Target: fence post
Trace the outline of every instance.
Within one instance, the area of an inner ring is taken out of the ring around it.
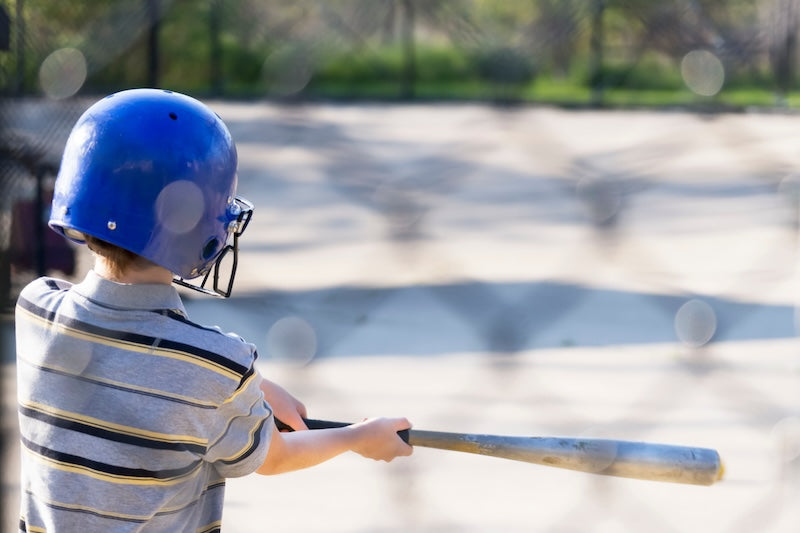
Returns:
[[[159,55],[160,6],[160,0],[147,0],[148,26],[148,87],[158,87],[160,74]]]
[[[24,44],[25,38],[25,26],[23,14],[24,10],[24,0],[16,0],[15,16],[16,34],[16,70],[15,93],[19,95],[23,94],[24,89],[25,67],[25,48]]]
[[[210,17],[209,21],[210,43],[210,84],[212,92],[215,96],[221,95],[223,91],[222,72],[222,54],[220,38],[222,10],[222,0],[210,0]]]
[[[605,8],[605,0],[593,0],[591,6],[591,24],[590,47],[589,72],[589,78],[591,86],[591,100],[593,105],[602,105],[603,99],[604,84],[603,73],[603,54],[604,36],[603,19]]]
[[[402,0],[404,15],[402,21],[402,36],[404,63],[403,68],[401,87],[402,96],[409,99],[414,97],[415,92],[416,72],[415,37],[415,17],[414,4],[413,0]]]

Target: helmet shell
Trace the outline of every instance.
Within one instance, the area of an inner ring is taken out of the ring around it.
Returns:
[[[82,234],[88,234],[140,255],[184,278],[193,278],[206,273],[228,239],[228,225],[238,216],[238,208],[233,201],[237,183],[237,153],[229,131],[219,116],[202,103],[186,95],[160,89],[133,89],[110,95],[91,106],[78,120],[68,138],[56,182],[49,226],[76,242],[83,242]]]

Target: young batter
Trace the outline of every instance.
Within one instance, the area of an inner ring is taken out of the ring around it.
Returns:
[[[94,269],[78,285],[47,277],[34,281],[21,292],[16,311],[17,360],[22,461],[20,530],[30,532],[211,532],[220,530],[226,478],[253,473],[274,474],[313,466],[349,450],[375,460],[390,461],[413,451],[396,433],[411,426],[405,418],[374,418],[345,428],[284,433],[275,430],[274,416],[298,430],[305,430],[303,404],[278,385],[263,378],[255,367],[256,347],[236,336],[191,322],[173,284],[206,275],[200,290],[210,292],[204,281],[213,280],[223,257],[237,255],[237,242],[252,215],[252,205],[236,196],[236,149],[224,122],[203,104],[182,94],[154,89],[136,89],[113,94],[91,106],[78,120],[67,142],[55,189],[49,226],[75,241],[88,244],[95,257]],[[229,296],[234,272],[228,285],[214,282],[213,291]]]

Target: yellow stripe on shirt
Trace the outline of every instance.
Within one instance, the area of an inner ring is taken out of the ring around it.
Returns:
[[[193,468],[184,474],[167,478],[159,478],[151,476],[135,476],[116,474],[105,472],[85,466],[49,458],[35,452],[23,446],[22,449],[34,459],[51,467],[61,471],[74,473],[84,475],[99,480],[119,484],[143,486],[169,486],[187,481],[196,475],[201,469],[202,461],[197,461]]]
[[[20,405],[27,407],[36,411],[54,416],[64,420],[79,422],[90,426],[115,432],[121,434],[146,438],[158,441],[174,443],[182,443],[193,444],[206,447],[209,439],[186,435],[170,434],[151,431],[106,421],[97,418],[81,415],[80,414],[59,409],[36,402],[20,402]]]
[[[54,329],[71,337],[102,345],[119,348],[133,352],[165,357],[190,363],[210,370],[238,382],[241,380],[241,375],[221,365],[187,352],[150,345],[145,345],[82,331],[63,324],[53,322],[37,315],[19,306],[17,308],[18,316],[22,316],[30,321],[48,329]]]

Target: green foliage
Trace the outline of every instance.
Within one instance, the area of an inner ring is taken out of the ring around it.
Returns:
[[[224,66],[223,64],[223,76],[226,81],[236,84],[247,84],[256,86],[261,82],[262,76],[262,65],[265,60],[265,51],[238,47],[229,41],[223,47]]]
[[[492,83],[500,85],[517,86],[531,82],[535,75],[535,69],[528,57],[517,50],[509,47],[501,47],[490,49],[477,55],[477,70],[480,77]]]
[[[586,79],[586,85],[593,86],[598,81],[603,88],[622,88],[632,90],[679,90],[683,88],[683,82],[680,72],[680,65],[672,60],[652,54],[647,54],[635,64],[617,63],[607,63],[602,67],[599,80]]]
[[[402,62],[402,55],[398,47],[381,49],[367,54],[356,54],[349,50],[331,51],[321,58],[313,76],[315,82],[338,82],[344,84],[354,84],[391,79],[399,80]]]
[[[359,54],[349,50],[330,51],[321,58],[314,73],[314,83],[324,83],[337,82],[345,84],[400,80],[403,72],[405,56],[403,50],[398,46],[384,46]],[[473,61],[465,52],[454,47],[434,46],[422,46],[416,47],[415,60],[417,82],[442,82],[465,81],[475,77]]]
[[[681,105],[698,101],[681,80],[680,61],[689,49],[723,50],[726,81],[715,102],[762,105],[775,100],[776,69],[768,56],[770,29],[762,24],[781,15],[778,5],[742,0],[703,0],[701,9],[687,9],[678,3],[647,0],[411,0],[349,0],[345,2],[320,2],[316,0],[161,0],[159,60],[160,85],[197,94],[221,88],[223,95],[280,95],[303,91],[314,96],[390,98],[411,94],[419,98],[512,99],[585,105],[601,92],[606,104]],[[0,55],[0,82],[7,90],[23,77],[23,93],[38,93],[38,67],[51,52],[68,45],[84,52],[89,70],[85,91],[103,92],[145,84],[148,78],[148,0],[98,0],[71,2],[23,1],[25,18],[24,55],[13,51]],[[602,47],[597,47],[595,28],[593,13],[603,13]],[[784,74],[794,84],[798,82],[797,64]],[[792,85],[780,101],[795,105]],[[16,0],[0,0],[14,17]],[[597,58],[603,65],[590,74],[590,63]]]
[[[417,75],[419,81],[444,82],[465,81],[474,77],[474,67],[473,60],[465,50],[450,46],[443,46],[422,46],[417,48]]]

